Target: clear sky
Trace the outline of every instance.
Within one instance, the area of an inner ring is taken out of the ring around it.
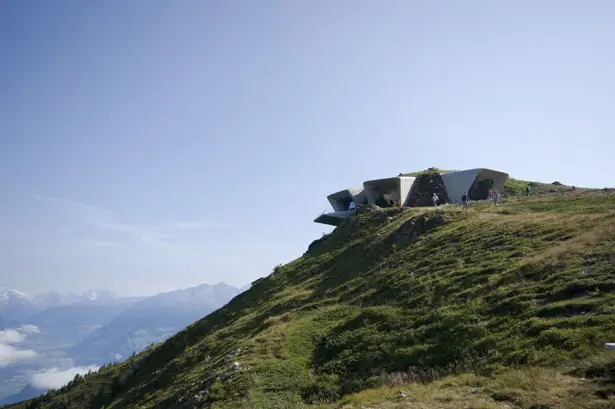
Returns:
[[[330,229],[312,222],[328,205],[326,194],[371,179],[434,166],[455,169],[486,167],[507,171],[514,177],[595,187],[614,186],[615,169],[615,2],[566,0],[516,1],[367,1],[355,0],[265,1],[163,1],[159,0],[55,1],[3,0],[0,5],[0,284],[28,292],[47,290],[76,291],[102,287],[123,294],[146,294],[208,282],[242,286],[303,253],[311,241]]]

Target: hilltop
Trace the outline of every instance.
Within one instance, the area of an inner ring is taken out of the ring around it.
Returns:
[[[93,374],[77,378],[64,388],[12,408],[299,408],[480,408],[610,408],[615,391],[615,359],[601,345],[615,339],[615,281],[614,277],[615,195],[612,191],[576,189],[556,184],[535,184],[529,197],[522,196],[526,182],[511,180],[500,206],[476,201],[466,213],[460,207],[363,209],[328,235],[312,243],[302,257],[282,266],[219,309],[164,342],[120,364],[108,365]]]

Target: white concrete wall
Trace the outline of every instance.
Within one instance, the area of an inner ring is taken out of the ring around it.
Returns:
[[[401,177],[394,177],[392,178],[381,179],[366,181],[363,185],[365,194],[366,194],[369,204],[375,204],[377,198],[379,194],[384,192],[385,200],[389,201],[392,200],[394,201],[400,199],[400,193]],[[392,189],[389,187],[391,184],[395,186]],[[382,187],[384,186],[388,187],[385,189]],[[378,191],[379,193],[375,192]]]
[[[344,204],[345,202],[354,201],[356,196],[362,194],[364,188],[349,188],[331,194],[326,197],[335,211],[343,211],[347,210]]]
[[[447,194],[450,203],[461,203],[461,198],[464,192],[467,194],[474,181],[481,170],[482,169],[473,169],[456,172],[453,172],[441,175]]]
[[[399,199],[402,206],[406,205],[411,193],[412,187],[417,177],[400,177],[400,186]]]

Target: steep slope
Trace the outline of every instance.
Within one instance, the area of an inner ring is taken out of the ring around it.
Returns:
[[[158,343],[176,333],[188,325],[223,305],[240,292],[239,290],[224,283],[213,285],[204,284],[186,289],[163,293],[150,297],[135,304],[131,307],[71,348],[68,353],[79,365],[102,364],[127,358],[134,352],[140,352],[153,343]]]
[[[612,358],[603,358],[601,346],[615,335],[615,195],[611,192],[576,192],[504,199],[500,207],[476,201],[468,213],[453,205],[438,209],[394,209],[367,211],[347,220],[329,236],[312,244],[304,256],[278,269],[224,306],[161,344],[121,364],[101,368],[98,373],[78,378],[66,387],[16,407],[23,408],[293,408],[297,407],[344,408],[608,408],[614,388],[608,382],[615,370]],[[588,361],[606,360],[603,366]],[[604,378],[598,383],[588,378]]]

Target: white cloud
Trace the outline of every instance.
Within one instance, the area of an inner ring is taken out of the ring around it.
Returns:
[[[0,331],[0,344],[19,344],[25,340],[25,334],[22,333],[15,329],[4,330]]]
[[[37,353],[33,350],[29,349],[23,350],[17,348],[11,345],[4,344],[0,344],[0,368],[8,366],[17,362],[33,358],[37,356]]]
[[[18,344],[24,341],[27,336],[28,335],[40,332],[39,328],[33,325],[23,325],[18,328],[12,329],[0,330],[0,344]]]
[[[17,330],[21,332],[21,333],[28,334],[36,334],[40,333],[40,329],[37,326],[33,325],[23,325]]]
[[[5,367],[20,361],[34,358],[38,355],[34,350],[28,349],[20,349],[15,346],[23,342],[28,335],[40,332],[39,331],[38,327],[31,325],[25,325],[15,329],[0,330],[0,368]]]
[[[80,374],[82,375],[86,374],[90,371],[94,372],[100,367],[96,366],[84,366],[82,367],[74,367],[67,369],[53,368],[33,374],[31,378],[31,383],[33,387],[41,390],[56,389],[60,388],[72,380],[73,380],[76,374]]]

